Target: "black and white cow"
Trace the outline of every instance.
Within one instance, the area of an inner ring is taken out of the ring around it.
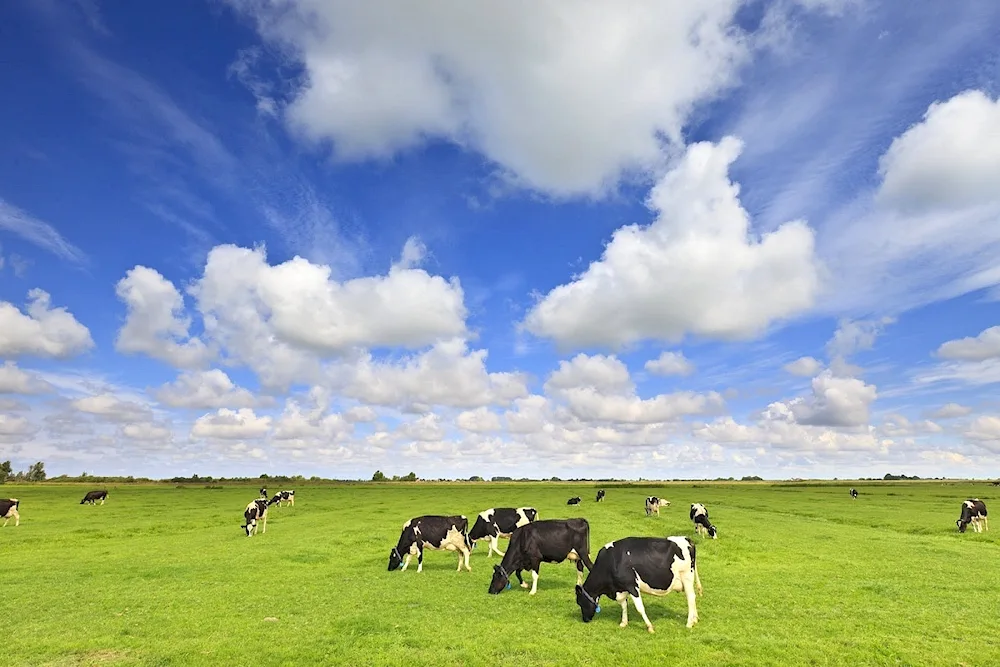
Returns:
[[[536,520],[537,512],[535,508],[527,507],[519,508],[493,508],[485,510],[479,514],[475,523],[469,533],[469,539],[474,548],[476,541],[489,538],[488,556],[492,557],[494,551],[502,557],[505,554],[498,549],[498,537],[509,538],[516,528]]]
[[[858,495],[858,491],[854,488],[850,488],[850,494],[853,499],[857,499]]]
[[[96,490],[88,492],[80,503],[81,504],[89,503],[93,505],[99,500],[102,506],[108,496],[107,490]]]
[[[276,504],[280,507],[282,506],[282,502],[286,502],[293,506],[294,506],[294,490],[286,490],[277,492],[270,502],[270,504]]]
[[[458,551],[458,566],[457,571],[461,571],[464,562],[465,569],[470,572],[469,558],[472,550],[472,544],[469,538],[467,518],[463,515],[448,516],[434,515],[426,515],[412,518],[404,524],[397,546],[391,549],[387,571],[393,571],[399,568],[405,571],[413,555],[417,556],[418,562],[417,573],[422,572],[422,566],[424,549]]]
[[[0,515],[4,520],[3,527],[6,527],[8,522],[12,517],[15,521],[15,527],[19,525],[19,500],[16,498],[10,498],[8,499],[0,499]]]
[[[252,536],[257,530],[258,522],[262,523],[261,532],[266,533],[267,509],[274,501],[269,501],[265,499],[255,499],[246,506],[244,514],[245,518],[245,524],[240,527],[244,528],[248,537]]]
[[[566,505],[575,505],[580,503],[582,499],[578,496],[575,497],[571,498],[567,501]]]
[[[702,588],[697,569],[695,546],[685,537],[674,536],[665,538],[647,537],[627,537],[603,545],[585,582],[576,586],[576,600],[581,609],[582,621],[589,622],[599,610],[599,600],[602,595],[620,602],[622,610],[621,628],[628,625],[627,613],[629,596],[645,623],[648,631],[653,634],[654,629],[645,611],[641,593],[663,596],[672,591],[684,592],[687,598],[688,608],[687,628],[691,628],[698,620],[695,598],[695,588],[700,595]]]
[[[646,498],[645,503],[645,507],[646,515],[649,516],[654,513],[659,517],[659,511],[661,507],[669,507],[671,501],[652,496]]]
[[[589,570],[593,568],[589,553],[589,523],[582,518],[560,520],[543,520],[532,522],[516,529],[511,536],[508,548],[500,564],[495,566],[493,576],[488,590],[489,594],[497,594],[509,587],[511,573],[516,576],[522,588],[529,588],[521,575],[522,570],[530,570],[532,577],[530,595],[536,595],[541,562],[560,563],[566,560],[574,561],[578,572],[577,583],[582,583],[584,565]]]
[[[695,503],[691,505],[690,514],[690,519],[694,522],[695,528],[695,532],[700,535],[704,532],[713,539],[717,539],[717,530],[715,526],[711,524],[707,510],[703,504],[699,503]]]
[[[604,498],[606,494],[605,495],[605,490],[602,489],[597,492],[595,502],[601,502]]]
[[[259,493],[260,497],[264,499],[267,499],[267,495],[268,496],[266,487],[261,487]]]
[[[1000,480],[996,481],[994,481],[990,484],[993,486],[996,486],[1000,487]]]
[[[977,498],[965,500],[962,505],[960,518],[956,522],[959,532],[964,533],[969,524],[971,523],[975,532],[983,532],[984,528],[988,531],[988,524],[987,509],[985,503]]]

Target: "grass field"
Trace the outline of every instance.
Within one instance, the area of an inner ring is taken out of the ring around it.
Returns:
[[[86,489],[73,486],[3,486],[0,495],[21,498],[21,527],[0,529],[0,609],[5,627],[0,646],[0,665],[295,665],[324,664],[433,665],[1000,665],[1000,515],[989,533],[960,535],[954,527],[962,499],[975,496],[1000,509],[986,484],[925,483],[857,485],[862,495],[854,502],[843,485],[678,484],[608,489],[605,502],[594,504],[594,487],[582,484],[487,484],[297,487],[295,507],[271,508],[266,534],[247,538],[240,528],[243,506],[256,495],[256,488],[111,487],[105,506],[78,505]],[[694,538],[705,595],[698,600],[700,623],[688,631],[683,594],[643,598],[657,634],[649,635],[631,605],[629,628],[619,629],[620,607],[605,597],[601,615],[584,625],[574,600],[575,570],[571,563],[543,564],[536,598],[516,588],[494,597],[486,593],[493,562],[482,542],[471,556],[472,572],[455,573],[455,554],[426,551],[424,571],[386,572],[388,555],[406,518],[429,513],[473,515],[490,506],[535,505],[542,518],[586,517],[590,522],[592,554],[610,540],[630,535],[694,535],[686,510],[692,501],[705,502],[720,533],[717,541]],[[671,500],[673,506],[647,519],[642,499],[651,493]],[[564,500],[577,493],[585,499],[578,507],[567,507]]]

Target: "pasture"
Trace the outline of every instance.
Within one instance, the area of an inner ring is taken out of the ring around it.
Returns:
[[[581,484],[404,484],[296,487],[296,507],[271,507],[266,533],[247,538],[240,527],[243,509],[258,489],[112,485],[105,506],[79,505],[87,486],[0,486],[0,496],[21,498],[21,527],[0,529],[0,615],[4,620],[0,665],[305,665],[310,664],[413,665],[1000,665],[1000,503],[986,483],[859,483],[860,499],[851,500],[847,485],[685,484],[622,487]],[[630,602],[628,629],[619,629],[620,606],[604,597],[594,622],[583,624],[574,598],[575,570],[571,563],[543,564],[536,597],[515,587],[495,597],[486,593],[494,562],[482,541],[471,555],[472,573],[456,573],[455,553],[425,551],[424,571],[387,572],[388,555],[405,520],[420,514],[465,514],[473,524],[476,513],[491,506],[536,506],[542,519],[581,516],[590,520],[592,556],[606,542],[629,535],[688,535],[695,543],[704,596],[698,598],[699,624],[688,630],[684,594],[642,597],[657,634],[648,634]],[[955,525],[962,499],[979,496],[994,512],[990,532],[958,534]],[[706,503],[720,539],[696,538],[687,512],[691,502]],[[645,517],[642,503],[648,494],[671,500],[659,517]],[[603,503],[594,503],[596,488],[608,489]],[[573,494],[584,498],[578,507],[564,505]]]

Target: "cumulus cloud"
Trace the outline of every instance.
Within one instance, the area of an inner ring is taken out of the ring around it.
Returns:
[[[880,428],[879,432],[890,438],[895,438],[910,437],[921,434],[934,434],[943,432],[942,427],[934,422],[929,420],[913,421],[903,415],[894,413],[886,415]]]
[[[12,361],[7,361],[0,368],[0,394],[20,394],[25,395],[47,393],[55,390],[52,385],[35,374],[21,369]]]
[[[11,358],[26,356],[65,359],[90,350],[95,346],[89,330],[63,307],[51,308],[49,293],[39,289],[28,291],[28,302],[26,312],[22,313],[20,309],[11,303],[0,301],[0,356]]]
[[[929,416],[934,419],[951,419],[968,415],[972,412],[972,408],[952,402],[946,404],[930,413]]]
[[[657,216],[650,226],[629,225],[616,231],[600,259],[572,282],[553,289],[530,310],[522,326],[532,334],[553,339],[562,347],[601,346],[617,347],[647,339],[675,342],[690,334],[727,340],[746,339],[763,333],[771,324],[805,311],[813,304],[821,276],[814,252],[814,232],[802,221],[789,222],[759,236],[751,234],[749,217],[738,201],[739,187],[728,179],[728,169],[743,148],[740,141],[729,136],[717,144],[705,142],[691,145],[682,161],[653,188],[647,203]]]
[[[150,422],[143,422],[139,423],[131,423],[123,425],[120,430],[121,436],[128,439],[141,441],[154,442],[161,442],[170,440],[172,437],[172,432],[168,427]]]
[[[23,441],[29,438],[39,430],[37,426],[30,422],[27,418],[23,417],[5,414],[0,414],[0,442],[11,443],[15,443]]]
[[[1000,443],[1000,417],[989,415],[983,415],[974,420],[964,434],[967,438],[982,442],[987,442]]]
[[[994,326],[983,331],[975,337],[969,337],[945,342],[936,351],[937,356],[947,359],[970,361],[983,361],[989,359],[1000,359],[1000,326]]]
[[[225,439],[251,439],[260,438],[267,434],[271,426],[272,418],[268,416],[258,417],[251,408],[242,408],[236,411],[221,407],[216,413],[210,413],[197,418],[190,433],[194,437]]]
[[[71,401],[70,405],[77,411],[97,416],[110,421],[120,422],[137,421],[147,421],[151,418],[152,413],[149,407],[133,401],[123,400],[109,393],[99,394],[100,395],[89,396]]]
[[[215,355],[199,338],[190,336],[191,319],[184,315],[184,304],[183,297],[173,284],[158,272],[143,266],[135,266],[116,284],[116,294],[125,303],[127,310],[126,321],[117,335],[115,346],[118,351],[131,354],[142,353],[180,368],[197,368],[208,362]]]
[[[187,372],[181,374],[175,382],[164,385],[157,390],[154,395],[160,402],[174,408],[191,408],[202,409],[255,407],[258,403],[256,397],[248,390],[235,385],[226,373],[218,369],[212,369],[207,371]]]
[[[644,366],[645,370],[656,375],[677,375],[686,376],[692,374],[695,370],[695,366],[680,352],[663,351],[657,359],[647,361]]]
[[[414,440],[428,442],[439,442],[445,438],[446,432],[439,415],[431,412],[411,421],[405,422],[397,429],[397,433],[403,438],[407,440]]]
[[[877,396],[876,387],[856,378],[835,376],[831,371],[825,371],[812,380],[812,397],[790,401],[787,405],[798,423],[806,425],[848,427],[867,425],[870,417],[870,407]]]
[[[592,356],[581,353],[571,359],[560,361],[557,369],[551,373],[545,384],[545,390],[549,393],[557,393],[563,390],[578,388],[591,388],[602,393],[617,393],[632,390],[633,385],[627,366],[615,356],[594,355]]]
[[[794,361],[783,366],[783,369],[790,374],[802,377],[808,377],[815,376],[822,368],[822,363],[816,359],[810,356],[806,356],[798,358]]]
[[[494,412],[485,407],[481,407],[471,411],[463,411],[456,417],[455,422],[458,427],[465,431],[477,433],[482,433],[498,431],[502,428],[499,416]]]

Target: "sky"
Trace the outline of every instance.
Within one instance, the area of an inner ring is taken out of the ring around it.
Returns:
[[[530,1],[496,3],[311,0],[179,0],[169,3],[35,0],[0,4],[0,452],[20,470],[41,459],[50,475],[220,476],[295,475],[366,479],[375,471],[420,477],[821,478],[896,475],[1000,477],[1000,4],[992,0],[891,2],[874,0]]]

